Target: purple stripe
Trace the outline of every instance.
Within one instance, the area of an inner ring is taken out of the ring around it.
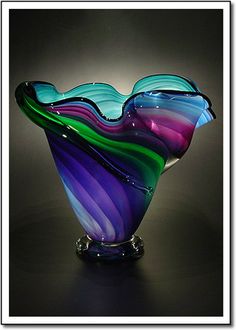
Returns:
[[[123,234],[124,230],[124,224],[127,222],[132,224],[132,215],[130,211],[129,205],[129,201],[125,192],[120,182],[101,167],[95,171],[96,175],[99,174],[99,178],[102,178],[102,183],[99,183],[97,179],[96,179],[87,172],[88,166],[86,169],[73,158],[73,159],[59,147],[51,143],[54,156],[56,157],[56,163],[58,159],[63,162],[64,166],[69,167],[71,172],[73,173],[73,177],[84,186],[89,193],[92,198],[96,200],[96,202],[105,214],[115,225],[119,227],[119,231]],[[115,196],[111,196],[109,188],[107,192],[107,185],[111,188]],[[84,206],[88,210],[90,210],[90,205]],[[109,184],[104,184],[104,180]],[[97,167],[97,163],[93,164]],[[91,215],[95,218],[94,214]]]

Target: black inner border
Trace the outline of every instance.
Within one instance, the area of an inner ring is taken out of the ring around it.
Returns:
[[[45,325],[52,325],[58,326],[69,325],[74,326],[78,325],[93,326],[99,326],[97,327],[106,326],[120,326],[125,325],[139,327],[143,325],[147,325],[153,327],[157,325],[173,325],[178,327],[181,326],[200,326],[204,325],[213,326],[232,325],[232,301],[231,289],[229,293],[230,296],[229,323],[218,324],[214,323],[200,323],[202,324],[194,323],[181,323],[177,324],[167,323],[151,323],[153,324],[145,323],[138,323],[140,324],[132,323],[108,323],[110,324],[104,323],[95,324],[89,323],[73,323],[75,324],[67,323],[60,324],[54,323],[37,323],[39,324],[31,323],[22,323],[18,324],[14,323],[3,323],[2,316],[1,312],[1,325],[34,325],[38,326]],[[229,25],[229,38],[230,42],[229,49],[229,64],[230,68],[229,73],[230,87],[230,120],[232,118],[232,101],[231,97],[232,75],[231,76],[232,60],[231,52],[232,36],[231,30],[232,24],[232,20],[231,1],[223,1],[218,0],[214,1],[208,1],[208,2],[216,2],[214,3],[222,2],[229,3],[229,10],[230,18],[228,23]],[[233,123],[230,121],[230,153],[229,160],[230,180],[232,176],[232,172],[233,158],[231,157],[232,153],[232,143],[231,143],[233,135],[232,134]],[[232,273],[233,271],[231,266],[232,264],[232,255],[231,251],[232,247],[232,232],[230,229],[230,277],[230,290],[232,287]],[[233,228],[232,223],[232,194],[232,190],[231,179],[230,184],[229,190],[230,194],[230,228],[234,229]],[[2,256],[3,246],[1,240],[1,277],[2,275]],[[2,132],[1,128],[1,167],[2,169]],[[166,3],[174,2],[175,3],[185,3],[186,1],[172,1],[167,0]],[[14,2],[12,1],[6,1],[2,0],[1,3],[1,19],[2,17],[2,4],[6,2]],[[199,2],[197,3],[207,2],[203,0],[192,1],[188,1],[186,2]],[[1,82],[2,80],[2,70],[3,64],[1,60]],[[1,29],[1,47],[2,45],[2,41],[3,29]],[[114,0],[113,2],[128,2],[122,0],[118,1]],[[1,302],[3,307],[3,298],[1,293]],[[2,113],[1,111],[1,127],[2,129]],[[2,198],[1,200],[1,216],[2,214]],[[33,2],[47,2],[49,1],[37,1],[37,0]],[[154,3],[158,1],[151,1],[153,0],[147,2]],[[129,1],[132,2],[145,2],[143,1]],[[2,192],[2,179],[1,181],[1,194]],[[2,218],[1,220],[1,233],[2,231]],[[2,294],[2,279],[1,281],[1,292]],[[58,2],[58,1],[53,0],[49,2]],[[79,2],[77,1],[67,1],[70,2]],[[2,46],[1,48],[1,57],[2,55]],[[2,85],[1,87],[1,96],[2,94]],[[18,1],[21,2],[29,2],[27,1]],[[91,2],[86,0],[83,2]],[[2,98],[1,100],[1,108],[2,106]]]

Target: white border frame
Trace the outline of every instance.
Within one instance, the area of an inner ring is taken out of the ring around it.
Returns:
[[[230,324],[230,1],[206,2],[180,2],[176,1],[162,2],[2,2],[2,110],[2,151],[2,255],[2,324],[117,324],[205,324]],[[223,102],[224,124],[223,130],[224,160],[223,164],[224,178],[224,182],[223,186],[224,192],[224,232],[223,236],[224,242],[224,252],[223,256],[224,260],[223,305],[223,317],[62,317],[13,317],[9,316],[9,9],[31,9],[37,9],[223,9],[224,17],[224,21],[223,25],[224,31],[224,49],[223,56],[224,60],[223,67],[224,71],[223,80],[224,81],[223,94],[224,104]]]

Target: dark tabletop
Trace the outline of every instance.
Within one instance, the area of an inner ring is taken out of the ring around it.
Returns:
[[[187,211],[172,209],[160,209],[158,222],[147,214],[138,232],[143,238],[145,245],[145,255],[137,261],[109,264],[85,262],[78,258],[75,252],[75,241],[83,234],[70,209],[56,205],[44,204],[40,212],[36,208],[30,210],[20,219],[23,223],[12,231],[10,237],[10,316],[218,316],[222,315],[223,302],[222,291],[222,245],[220,237],[207,223],[206,219],[194,209]]]

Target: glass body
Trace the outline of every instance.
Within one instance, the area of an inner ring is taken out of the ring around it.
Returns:
[[[154,193],[160,175],[178,161],[188,149],[195,129],[209,122],[215,117],[208,98],[200,92],[196,85],[188,79],[179,76],[162,74],[147,77],[142,79],[135,84],[131,94],[127,95],[122,95],[111,86],[103,83],[93,83],[81,85],[65,93],[59,93],[52,84],[43,82],[25,82],[19,85],[16,90],[16,99],[23,112],[35,123],[44,129],[60,176],[71,205],[76,215],[88,236],[93,240],[106,243],[118,243],[130,240],[142,220]]]

